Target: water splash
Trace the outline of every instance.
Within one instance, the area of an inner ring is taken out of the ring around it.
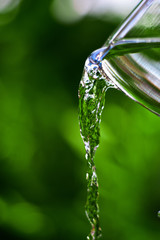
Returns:
[[[100,131],[100,125],[102,112],[104,108],[105,100],[105,94],[108,88],[115,87],[115,86],[106,76],[104,77],[101,72],[101,59],[103,48],[94,52],[86,61],[82,77],[79,88],[79,115],[80,129],[81,135],[85,145],[86,157],[88,168],[86,176],[87,184],[87,198],[86,205],[85,209],[87,217],[91,225],[91,231],[87,239],[90,240],[95,240],[101,237],[101,230],[99,222],[99,215],[98,194],[99,196],[98,187],[98,181],[94,159],[95,153],[99,145]]]

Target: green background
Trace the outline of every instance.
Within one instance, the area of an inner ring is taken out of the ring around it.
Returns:
[[[86,165],[84,147],[79,133],[78,118],[78,88],[85,60],[90,53],[101,46],[119,23],[119,19],[114,16],[107,19],[95,17],[86,17],[76,22],[66,24],[57,20],[50,11],[52,0],[24,0],[19,7],[9,12],[0,14],[0,239],[23,240],[80,240],[85,239],[90,230],[84,211],[86,196],[86,183],[85,179]],[[100,193],[99,201],[100,207],[100,219],[103,232],[104,240],[160,240],[160,219],[156,216],[160,206],[160,141],[160,129],[159,118],[129,99],[122,93],[112,89],[108,91],[106,98],[106,106],[103,114],[101,126],[101,143],[96,155],[97,172],[99,177]]]

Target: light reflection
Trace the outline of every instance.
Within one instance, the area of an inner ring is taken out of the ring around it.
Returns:
[[[96,1],[92,0],[86,0],[88,1],[84,0],[80,0],[82,1],[77,0],[73,0],[73,6],[75,10],[78,14],[83,16],[84,15],[85,15],[92,9],[93,5],[93,3]]]
[[[86,15],[99,15],[111,13],[114,13],[118,15],[123,16],[127,15],[136,5],[139,1],[140,0],[134,0],[136,1],[130,0],[120,0],[122,1],[116,0],[111,0],[113,1],[107,0],[78,0],[54,0],[52,5],[51,8],[52,14],[61,21],[66,22],[72,22],[76,21],[80,19]]]
[[[65,23],[69,23],[77,21],[80,17],[80,16],[76,11],[74,8],[73,1],[74,0],[54,0],[51,6],[51,12],[54,18],[55,18],[60,21]]]
[[[116,0],[111,0],[113,1],[107,0],[100,0],[95,2],[91,10],[92,13],[98,14],[102,14],[107,13],[109,12],[118,14],[123,16],[129,13],[136,5],[139,1],[140,0],[133,0],[135,1],[129,0],[120,0],[122,1]]]
[[[12,10],[19,5],[19,4],[21,0],[0,0],[0,13],[4,13],[8,12]]]
[[[0,10],[2,10],[6,8],[11,1],[12,0],[1,0],[0,3]]]

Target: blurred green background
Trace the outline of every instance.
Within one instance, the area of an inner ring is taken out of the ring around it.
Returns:
[[[84,156],[84,147],[79,133],[78,118],[78,101],[77,92],[85,60],[90,53],[101,46],[120,21],[118,16],[103,17],[95,16],[87,16],[78,19],[74,14],[69,13],[67,7],[59,8],[58,16],[73,17],[74,21],[62,21],[57,17],[54,2],[50,0],[38,0],[8,1],[8,5],[4,6],[5,1],[0,1],[0,132],[0,239],[23,240],[80,240],[85,239],[90,230],[90,226],[85,216],[84,209],[86,198],[86,183],[85,179],[86,163]],[[159,118],[132,101],[116,90],[109,90],[106,99],[106,107],[104,111],[101,127],[101,143],[96,155],[96,163],[100,187],[100,195],[99,199],[101,224],[103,231],[103,239],[114,240],[160,240],[160,219],[156,216],[160,206],[160,141],[160,129]]]

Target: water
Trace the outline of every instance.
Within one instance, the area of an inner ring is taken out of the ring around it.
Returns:
[[[95,164],[95,153],[99,145],[100,133],[100,124],[105,102],[105,95],[108,88],[112,87],[122,91],[129,97],[136,102],[140,104],[154,113],[160,116],[160,30],[159,32],[160,25],[160,0],[142,0],[116,30],[112,34],[102,48],[92,53],[86,61],[82,78],[79,89],[79,117],[81,134],[85,145],[88,168],[87,175],[87,192],[86,213],[90,223],[91,223],[91,232],[87,239],[97,239],[101,237],[101,230],[99,222],[98,189],[98,181]]]
[[[144,38],[142,39],[123,39],[113,42],[109,45],[93,52],[86,61],[82,77],[79,88],[79,118],[81,135],[84,142],[86,153],[86,157],[88,169],[86,174],[87,186],[86,214],[91,225],[91,231],[87,239],[90,240],[95,240],[101,237],[101,230],[99,220],[99,214],[98,197],[99,193],[98,188],[98,181],[95,164],[95,154],[99,145],[100,135],[100,124],[105,102],[105,95],[108,88],[116,88],[122,91],[135,101],[157,114],[160,114],[160,82],[158,77],[160,76],[160,65],[156,62],[155,61],[157,55],[160,51],[160,38],[154,38],[148,39]],[[152,59],[149,57],[152,52]]]
[[[82,78],[79,88],[79,115],[80,129],[81,135],[85,145],[86,155],[88,170],[86,175],[87,185],[87,195],[86,210],[86,214],[91,225],[91,230],[90,235],[86,238],[95,240],[101,237],[101,230],[99,222],[99,217],[98,194],[99,196],[98,187],[98,181],[94,159],[95,153],[99,145],[100,127],[101,117],[105,102],[105,94],[107,89],[115,85],[108,80],[101,74],[100,66],[94,57],[95,56],[91,56],[86,61]]]

